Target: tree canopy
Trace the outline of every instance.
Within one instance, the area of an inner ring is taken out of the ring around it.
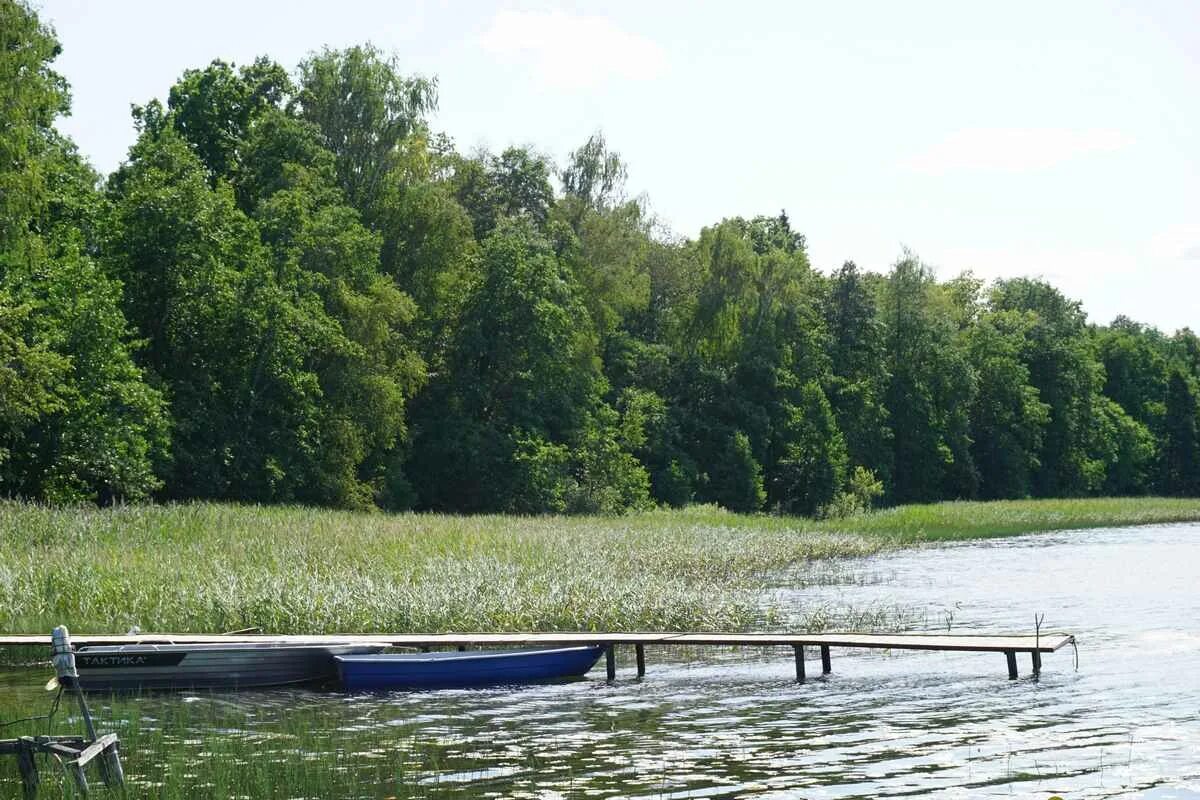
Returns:
[[[986,284],[966,272],[941,277],[912,251],[877,269],[811,263],[806,238],[788,214],[725,217],[687,239],[663,232],[644,199],[627,193],[628,164],[599,131],[559,162],[527,146],[463,152],[428,121],[439,103],[436,79],[403,73],[394,59],[370,46],[314,52],[292,71],[265,56],[243,66],[216,60],[187,71],[133,112],[138,134],[119,169],[99,177],[54,125],[70,104],[67,82],[52,69],[60,45],[25,0],[0,0],[0,495],[55,502],[207,498],[361,508],[614,513],[661,504],[716,503],[732,509],[813,515],[843,513],[871,503],[1110,494],[1200,494],[1200,340],[1189,328],[1168,334],[1121,316],[1108,325],[1091,324],[1080,304],[1041,279],[1013,278]]]

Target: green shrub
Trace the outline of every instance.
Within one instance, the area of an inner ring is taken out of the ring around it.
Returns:
[[[824,518],[841,518],[870,511],[875,503],[884,493],[884,486],[872,471],[861,466],[856,466],[845,488],[837,493],[831,502],[821,509],[820,516]]]

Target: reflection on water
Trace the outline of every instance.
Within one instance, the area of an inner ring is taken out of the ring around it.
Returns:
[[[648,649],[649,675],[638,682],[627,667],[612,687],[599,680],[513,690],[451,691],[350,697],[300,690],[189,697],[161,696],[118,701],[107,714],[141,717],[139,737],[156,725],[199,774],[218,725],[226,738],[243,738],[264,758],[312,759],[341,773],[336,796],[422,796],[694,798],[829,798],[928,795],[946,797],[1088,797],[1200,798],[1200,525],[1181,525],[1055,534],[909,551],[849,563],[809,589],[775,589],[774,600],[789,608],[901,608],[932,629],[1032,632],[1035,614],[1045,613],[1044,629],[1074,632],[1080,645],[1078,673],[1070,649],[1045,657],[1043,676],[1034,682],[1023,659],[1021,680],[1009,683],[1002,655],[834,651],[834,675],[797,687],[789,650],[671,652]],[[0,691],[15,692],[45,680],[41,671],[0,675]],[[152,770],[127,750],[131,774],[149,780]],[[378,778],[389,770],[406,775],[401,785]],[[296,722],[308,729],[300,749]]]

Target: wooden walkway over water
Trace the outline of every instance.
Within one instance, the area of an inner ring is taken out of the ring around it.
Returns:
[[[1052,653],[1075,641],[1070,634],[1054,633],[1036,635],[974,635],[841,633],[810,634],[772,633],[639,633],[557,632],[535,633],[351,634],[333,635],[203,634],[71,634],[75,646],[145,644],[267,643],[312,644],[359,643],[421,649],[453,648],[595,645],[605,645],[608,680],[616,678],[615,649],[618,645],[634,647],[639,677],[645,674],[645,647],[650,646],[690,646],[792,647],[798,682],[806,678],[805,648],[819,649],[823,674],[831,673],[831,648],[952,651],[1005,654],[1009,679],[1018,678],[1017,653],[1030,653],[1033,674],[1041,673],[1041,654]],[[50,635],[0,635],[0,646],[50,646]]]

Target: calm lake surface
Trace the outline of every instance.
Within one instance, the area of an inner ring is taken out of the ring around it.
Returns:
[[[1073,631],[1079,642],[1079,671],[1070,648],[1046,656],[1040,682],[1029,676],[1028,656],[1020,660],[1021,680],[1009,682],[1002,655],[833,651],[834,675],[796,686],[790,650],[672,652],[648,648],[648,676],[639,682],[626,662],[613,686],[603,683],[603,661],[588,681],[496,691],[451,691],[351,697],[301,690],[216,695],[141,697],[106,706],[100,713],[120,732],[122,718],[141,715],[141,737],[159,724],[175,770],[187,771],[202,797],[214,735],[243,740],[255,758],[316,762],[335,776],[317,797],[459,796],[548,798],[768,798],[933,797],[1200,798],[1200,525],[1174,525],[1051,534],[908,551],[821,567],[821,586],[776,589],[771,599],[785,608],[896,608],[921,628],[971,632],[1033,632],[1035,614],[1044,613],[1043,631]],[[29,694],[30,709],[44,707],[46,670],[12,670],[0,676],[0,693]],[[163,767],[145,762],[132,740],[124,755],[128,775],[143,788],[132,796],[150,796]],[[313,728],[299,748],[296,726]],[[404,774],[398,781],[379,781],[390,770]],[[5,781],[0,796],[17,787]]]

